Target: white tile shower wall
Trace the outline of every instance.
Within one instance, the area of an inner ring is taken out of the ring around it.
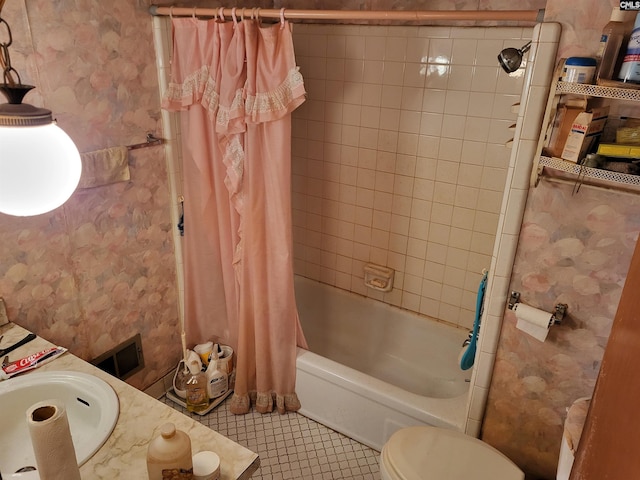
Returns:
[[[547,101],[560,33],[560,24],[544,23],[534,27],[532,38],[533,44],[527,59],[526,76],[515,132],[513,149],[507,175],[507,183],[502,204],[493,254],[485,302],[485,312],[483,316],[478,350],[476,354],[476,368],[472,371],[471,386],[471,394],[469,398],[466,433],[477,437],[480,432],[495,359],[500,330],[508,296],[510,279],[529,186],[533,160],[541,152],[541,138],[542,115]]]
[[[182,153],[179,120],[177,114],[161,109],[163,129],[163,136],[171,196],[171,216],[173,225],[177,227],[182,209],[179,199],[183,192]],[[172,36],[171,23],[169,17],[153,16],[154,45],[156,53],[156,66],[158,71],[159,87],[161,99],[166,91],[170,77],[170,65],[172,49]],[[174,249],[176,261],[176,278],[178,293],[180,325],[184,325],[184,265],[181,245],[182,239],[177,228],[173,228]]]
[[[293,113],[293,212],[295,272],[299,274],[463,327],[472,327],[476,292],[482,269],[490,267],[514,133],[523,81],[523,69],[511,75],[503,74],[497,62],[497,54],[507,46],[520,46],[533,34],[530,28],[488,28],[295,25],[294,44],[308,94],[306,103]],[[395,288],[387,294],[365,288],[363,266],[370,261],[396,269]]]

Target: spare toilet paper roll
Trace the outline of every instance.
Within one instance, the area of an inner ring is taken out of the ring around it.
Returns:
[[[527,305],[520,303],[516,303],[513,308],[517,319],[516,327],[540,341],[544,342],[547,336],[549,329],[553,322],[553,317],[551,313]]]
[[[44,480],[77,480],[81,479],[66,412],[64,405],[61,401],[54,399],[36,403],[27,410],[27,422],[40,478]]]

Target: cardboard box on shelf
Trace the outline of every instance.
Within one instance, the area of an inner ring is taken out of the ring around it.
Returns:
[[[597,153],[600,155],[614,157],[636,159],[640,158],[640,145],[628,145],[618,144],[600,143],[598,147]]]
[[[640,145],[640,126],[626,126],[616,129],[616,143],[630,145]]]
[[[583,107],[565,105],[561,103],[558,107],[549,138],[548,144],[545,147],[545,154],[552,157],[560,157],[564,148],[565,143],[574,121],[579,114],[585,110]]]
[[[608,106],[593,108],[586,112],[582,112],[578,114],[573,122],[565,143],[561,156],[562,159],[577,163],[589,152],[603,131],[607,118],[609,110]]]

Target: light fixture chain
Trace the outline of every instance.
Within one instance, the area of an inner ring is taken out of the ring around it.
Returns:
[[[12,43],[12,35],[11,30],[8,24],[4,19],[0,17],[0,27],[4,24],[8,40],[4,42],[0,42],[0,66],[3,71],[3,76],[4,82],[11,85],[16,85],[16,80],[13,74],[17,75],[17,83],[21,85],[21,80],[17,71],[12,67],[9,52],[9,47]]]

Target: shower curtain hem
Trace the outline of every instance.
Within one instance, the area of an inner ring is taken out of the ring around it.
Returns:
[[[274,404],[279,414],[283,414],[290,412],[297,411],[301,408],[301,404],[295,392],[282,395],[275,392],[267,392],[265,393],[253,391],[246,394],[242,394],[234,393],[231,400],[230,409],[231,413],[240,415],[248,413],[253,405],[258,413],[269,413],[273,411]]]

